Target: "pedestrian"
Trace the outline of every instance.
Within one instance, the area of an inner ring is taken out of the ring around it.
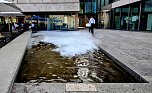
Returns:
[[[14,23],[12,23],[12,31],[16,30],[15,29]]]
[[[31,24],[31,28],[32,32],[35,32],[35,25],[33,21]]]
[[[88,22],[87,24],[86,22],[86,27],[89,28],[89,34],[91,31],[91,24]],[[87,22],[88,20],[89,22],[89,17],[87,17]]]
[[[89,19],[89,24],[91,24],[91,30],[92,36],[94,34],[94,30],[95,20],[91,15],[90,21]],[[90,32],[90,31],[89,30],[89,32]]]
[[[16,21],[14,25],[15,29],[15,30],[19,30],[19,26]]]

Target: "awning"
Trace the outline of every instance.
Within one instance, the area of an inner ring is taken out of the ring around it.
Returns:
[[[21,9],[17,7],[14,3],[8,1],[2,0],[0,0],[0,12],[21,12]]]
[[[36,15],[33,16],[25,19],[28,20],[37,20],[42,21],[46,21],[46,19],[39,16],[34,16]]]
[[[113,3],[112,4],[112,8],[116,8],[121,6],[133,3],[141,1],[142,0],[121,0],[117,1]]]
[[[0,16],[26,16],[20,12],[0,12]]]

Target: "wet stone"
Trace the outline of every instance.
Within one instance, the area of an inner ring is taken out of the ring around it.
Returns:
[[[121,70],[111,62],[113,61],[107,57],[103,54],[101,50],[99,50],[89,51],[88,53],[80,55],[77,55],[73,57],[64,57],[60,55],[61,54],[52,50],[58,47],[53,44],[49,43],[39,42],[38,45],[34,45],[31,49],[28,49],[23,60],[20,70],[16,79],[16,83],[25,83],[32,82],[37,83],[35,82],[42,83],[40,82],[59,83],[65,83],[69,82],[82,83],[118,83],[116,82],[123,83],[130,83],[134,82],[126,73]]]

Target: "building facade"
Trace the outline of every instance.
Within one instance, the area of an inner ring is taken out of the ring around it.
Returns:
[[[102,15],[102,10],[104,6],[106,6],[115,1],[118,1],[116,0],[80,0],[80,5],[79,20],[79,26],[85,26],[85,24],[89,21],[87,20],[91,17],[89,16],[93,16],[95,18],[96,22],[96,27],[98,28],[102,28],[100,27],[104,24],[101,23],[103,18],[102,17],[103,13]]]
[[[85,26],[86,22],[87,23],[90,16],[91,15],[93,15],[96,20],[96,27],[99,28],[105,28],[122,30],[126,30],[143,31],[152,31],[152,18],[151,20],[152,14],[152,0],[80,0],[80,4],[79,21],[79,26]]]
[[[152,0],[126,0],[128,2],[124,2],[125,0],[120,0],[120,1],[112,3],[111,16],[111,23],[110,28],[115,29],[123,30],[127,30],[144,31],[152,31]]]
[[[25,21],[30,22],[35,22],[38,26],[40,29],[55,30],[59,30],[57,29],[64,30],[72,30],[77,29],[78,23],[78,13],[80,9],[79,8],[79,0],[7,0],[13,2],[17,6],[19,7],[26,16],[25,19]],[[37,19],[30,20],[30,18],[34,18],[32,17],[36,18],[37,16]],[[45,20],[40,20],[40,19],[44,19]],[[43,24],[43,28],[42,26]]]
[[[33,20],[25,20],[36,16],[37,16],[39,20],[34,20],[40,27],[40,29],[54,30],[59,29],[63,30],[65,29],[74,30],[72,29],[77,29],[78,26],[82,26],[85,27],[85,24],[88,23],[90,16],[94,17],[96,21],[96,28],[105,28],[123,30],[130,30],[141,31],[139,30],[146,31],[152,31],[152,22],[151,17],[152,19],[152,0],[7,0],[16,4],[22,11],[26,16],[24,20],[28,21],[29,22],[33,22]],[[41,28],[41,25],[43,25],[43,28]],[[40,20],[41,18],[45,20]]]

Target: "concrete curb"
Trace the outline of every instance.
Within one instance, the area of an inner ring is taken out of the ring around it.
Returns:
[[[136,82],[143,83],[148,83],[148,80],[147,80],[141,76],[138,72],[131,69],[131,68],[124,64],[119,60],[113,56],[107,51],[106,51],[101,47],[98,48],[101,49],[104,53],[105,54],[111,59],[113,60],[113,62],[126,72],[130,75],[128,76],[130,76],[136,80],[138,81]]]
[[[0,87],[1,93],[10,93],[16,77],[18,71],[24,55],[28,41],[30,37],[31,33],[31,32],[26,31],[28,32],[25,32],[9,43],[5,46],[0,49]]]

